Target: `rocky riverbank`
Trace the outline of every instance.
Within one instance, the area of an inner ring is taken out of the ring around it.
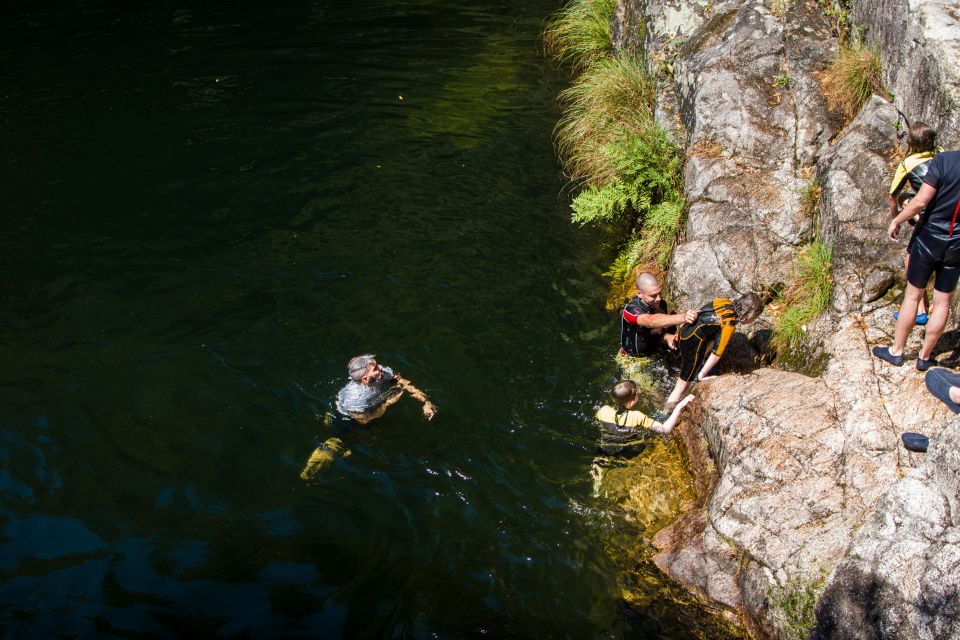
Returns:
[[[736,611],[755,637],[816,638],[943,638],[960,636],[960,514],[957,447],[960,426],[923,388],[922,375],[910,367],[892,368],[870,357],[869,345],[890,340],[902,279],[903,244],[886,241],[886,190],[903,118],[923,119],[941,131],[940,145],[954,149],[960,139],[957,73],[960,51],[956,6],[940,2],[919,4],[893,0],[858,0],[845,16],[864,29],[866,43],[877,48],[892,97],[874,95],[849,122],[824,98],[822,74],[838,47],[832,7],[811,2],[619,0],[613,30],[616,48],[644,50],[658,76],[656,117],[686,149],[684,188],[689,206],[684,241],[677,246],[669,270],[669,285],[677,306],[697,306],[715,296],[789,283],[793,260],[803,245],[814,239],[833,247],[833,292],[830,309],[807,328],[807,345],[822,352],[826,366],[818,377],[760,367],[742,375],[725,375],[699,387],[700,406],[683,431],[697,480],[698,500],[681,518],[655,536],[657,566],[706,600]],[[932,437],[930,456],[909,453],[898,444],[902,431],[917,431]],[[803,191],[813,182],[822,190],[815,212],[803,206]],[[955,333],[941,339],[942,348],[956,348]],[[907,351],[919,343],[919,329]]]

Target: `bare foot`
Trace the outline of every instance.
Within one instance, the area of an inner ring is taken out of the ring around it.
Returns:
[[[954,402],[960,404],[960,387],[955,386],[951,386],[948,392],[949,398]]]

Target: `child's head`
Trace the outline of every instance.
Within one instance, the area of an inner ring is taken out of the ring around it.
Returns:
[[[750,292],[737,298],[733,301],[734,311],[740,324],[748,324],[756,320],[762,312],[764,308],[764,302],[758,294]]]
[[[937,132],[924,122],[916,121],[910,125],[908,139],[911,153],[917,153],[933,151],[936,149],[936,140]]]
[[[631,380],[622,380],[615,384],[611,391],[611,395],[618,408],[630,408],[635,404],[639,397],[639,393],[638,388],[635,382]]]

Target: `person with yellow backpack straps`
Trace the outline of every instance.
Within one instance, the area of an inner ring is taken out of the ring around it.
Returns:
[[[911,153],[898,164],[889,189],[889,204],[891,217],[896,217],[902,208],[920,189],[930,163],[937,153],[936,140],[937,132],[924,122],[918,121],[910,125],[908,131],[908,141]],[[924,295],[921,299],[918,309],[916,324],[925,325],[929,319]],[[905,260],[905,269],[909,269],[910,254],[915,242],[916,228],[907,245]],[[894,319],[898,318],[899,312],[893,312]],[[916,225],[915,220],[909,220],[910,225]]]

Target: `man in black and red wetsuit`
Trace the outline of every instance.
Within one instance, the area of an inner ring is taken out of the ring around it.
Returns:
[[[661,344],[665,343],[670,350],[675,349],[676,337],[676,327],[684,323],[694,323],[699,311],[693,310],[678,314],[668,314],[666,302],[661,298],[661,285],[653,274],[645,272],[638,275],[636,282],[637,292],[627,303],[621,313],[621,353],[633,356],[648,356],[653,354]]]
[[[903,351],[908,337],[914,326],[919,302],[930,276],[934,275],[934,298],[916,368],[922,372],[934,365],[933,350],[947,322],[950,297],[960,278],[960,173],[960,151],[938,153],[931,162],[919,191],[891,222],[888,228],[888,238],[897,240],[902,223],[923,212],[913,237],[907,276],[907,284],[895,329],[894,344],[889,347],[873,347],[874,355],[896,366],[904,362]]]

